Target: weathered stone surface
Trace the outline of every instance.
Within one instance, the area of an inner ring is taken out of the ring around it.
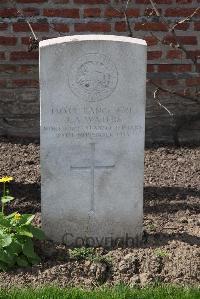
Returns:
[[[43,227],[48,237],[56,241],[62,241],[71,246],[84,245],[112,245],[129,243],[141,236],[142,230],[143,204],[143,170],[145,115],[146,43],[142,40],[116,36],[89,35],[57,38],[40,42],[40,75],[41,97],[41,158],[42,180],[42,219]]]

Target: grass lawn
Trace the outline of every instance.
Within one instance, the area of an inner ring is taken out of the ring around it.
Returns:
[[[28,288],[26,289],[22,289],[0,290],[0,299],[39,299],[55,299],[53,298],[66,299],[166,299],[164,298],[171,299],[200,299],[200,289],[196,288],[187,288],[171,286],[161,286],[149,287],[141,289],[135,288],[130,288],[123,286],[118,286],[113,288],[98,288],[94,290],[85,290],[74,288],[68,288],[49,287],[33,289]]]

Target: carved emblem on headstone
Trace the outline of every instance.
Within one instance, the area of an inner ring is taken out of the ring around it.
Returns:
[[[80,58],[72,65],[71,70],[69,76],[69,85],[73,93],[78,97],[80,97],[89,102],[94,102],[102,100],[109,97],[112,94],[116,87],[118,78],[118,75],[116,67],[109,57],[105,55],[97,53],[88,54]]]

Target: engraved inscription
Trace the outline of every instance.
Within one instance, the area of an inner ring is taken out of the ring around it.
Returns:
[[[92,102],[96,102],[108,98],[112,94],[116,87],[118,78],[118,75],[116,67],[109,57],[105,55],[97,53],[91,53],[93,54],[88,54],[80,58],[72,65],[71,70],[69,76],[69,85],[72,92],[78,97],[84,98],[87,101]]]
[[[50,113],[53,124],[50,123],[43,126],[43,130],[47,135],[48,137],[80,139],[105,138],[128,137],[135,136],[140,134],[144,131],[144,127],[136,123],[132,125],[132,119],[134,119],[135,113],[132,107],[128,105],[116,105],[113,107],[107,107],[96,103],[91,105],[89,104],[82,106],[69,105],[63,106],[55,106],[50,108]]]

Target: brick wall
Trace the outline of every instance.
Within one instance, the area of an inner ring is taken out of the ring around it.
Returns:
[[[28,52],[30,29],[22,17],[18,13],[16,9],[20,9],[29,21],[40,40],[65,35],[91,33],[100,33],[122,35],[128,35],[127,27],[123,15],[118,9],[122,6],[119,0],[18,0],[14,1],[0,0],[0,135],[39,136],[39,98],[38,75],[38,50]],[[195,85],[200,84],[200,79],[190,58],[200,54],[200,11],[188,22],[177,25],[177,35],[185,47],[189,51],[187,55],[177,48],[172,48],[169,44],[174,42],[172,35],[168,32],[166,26],[151,10],[148,0],[131,0],[127,12],[134,37],[144,38],[148,44],[148,78],[167,88],[188,94],[193,91]],[[152,96],[155,88],[148,84],[147,89],[146,136],[147,143],[158,142],[200,142],[200,105],[190,100],[160,92],[160,102],[173,113],[173,117],[156,103]],[[200,6],[200,0],[156,0],[159,10],[166,18],[167,22],[171,24],[192,14],[195,8]],[[159,38],[159,42],[155,35]]]

